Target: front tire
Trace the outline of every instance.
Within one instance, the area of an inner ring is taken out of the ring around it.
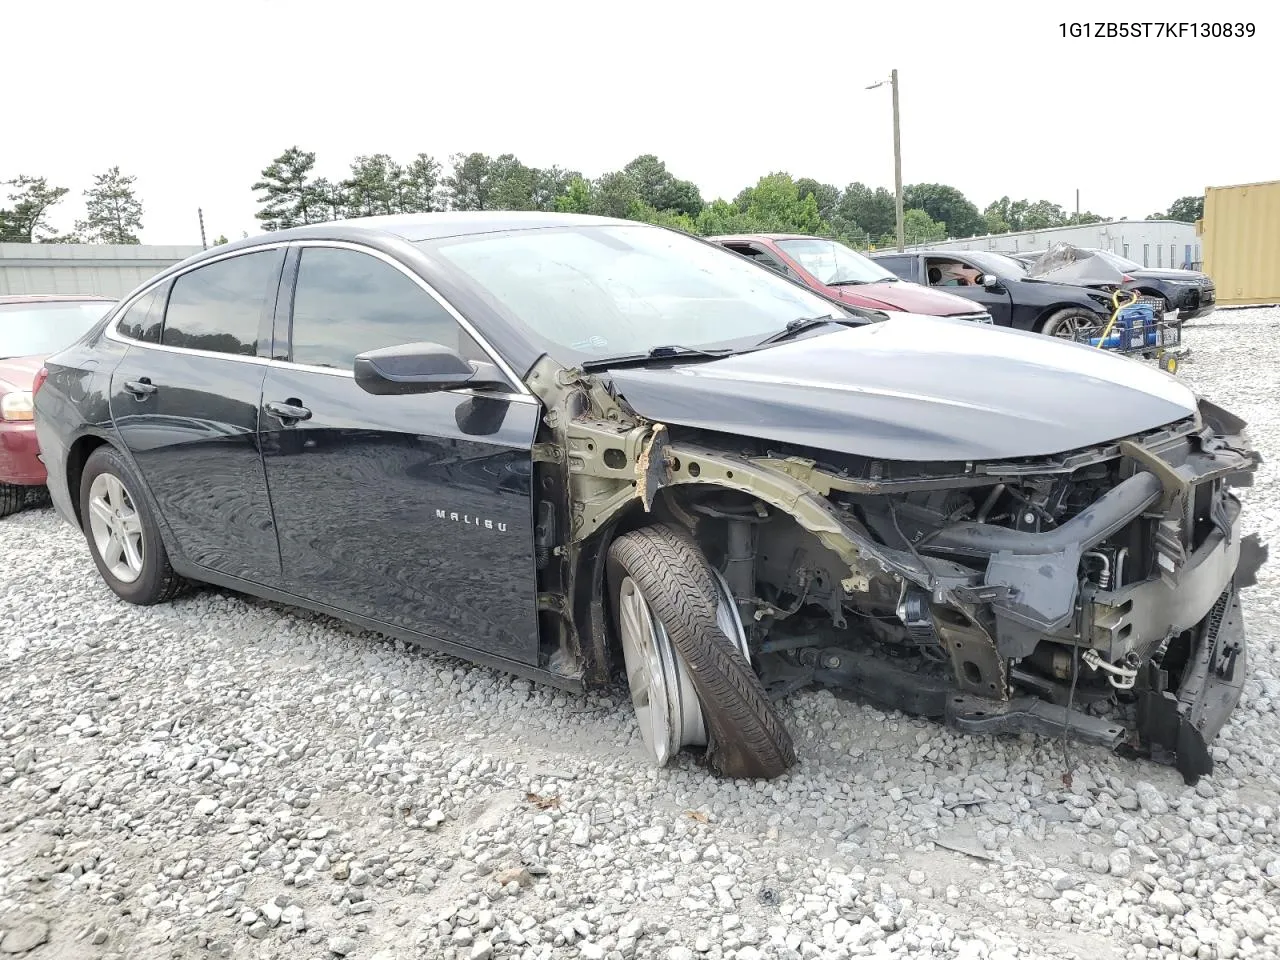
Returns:
[[[1106,324],[1095,314],[1083,308],[1067,308],[1058,311],[1048,317],[1041,326],[1041,332],[1048,336],[1075,342],[1087,342],[1089,337],[1100,335]]]
[[[171,567],[152,511],[140,493],[141,482],[129,464],[117,450],[110,446],[100,446],[88,458],[81,478],[80,509],[83,530],[96,566],[105,582],[122,599],[135,605],[151,605],[169,600],[181,589],[183,582]]]
[[[793,744],[774,707],[733,633],[739,622],[732,600],[691,539],[665,526],[649,526],[621,536],[611,545],[608,562],[609,589],[634,704],[647,750],[660,766],[684,746],[706,743],[706,762],[716,773],[730,777],[771,779],[780,775],[796,762]]]

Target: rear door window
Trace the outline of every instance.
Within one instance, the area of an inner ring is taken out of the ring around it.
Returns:
[[[117,327],[118,332],[127,337],[141,342],[159,344],[161,337],[161,330],[164,313],[164,294],[168,289],[168,284],[162,283],[142,295],[128,308]]]
[[[256,356],[262,331],[269,322],[284,256],[283,248],[248,253],[211,263],[179,276],[174,282],[168,302],[161,339],[162,345],[239,356]]]

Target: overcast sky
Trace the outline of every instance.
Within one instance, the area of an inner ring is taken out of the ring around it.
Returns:
[[[355,154],[385,152],[406,160],[421,150],[444,162],[455,152],[513,153],[530,166],[558,164],[594,177],[651,151],[676,175],[697,182],[706,198],[729,197],[773,169],[832,183],[893,186],[890,92],[863,88],[899,69],[904,181],[954,184],[981,208],[1003,195],[1075,206],[1109,216],[1141,217],[1203,187],[1272,179],[1279,175],[1274,127],[1280,18],[1261,3],[881,3],[793,0],[779,5],[711,0],[475,2],[236,0],[191,4],[165,0],[0,0],[5,92],[0,145],[0,181],[25,172],[72,189],[53,218],[56,228],[71,229],[93,175],[115,164],[137,177],[146,243],[199,244],[197,208],[202,206],[209,238],[258,232],[252,184],[271,159],[294,143],[318,154],[318,172],[340,179]],[[1249,39],[1063,39],[1059,22],[1114,19],[1122,8],[1133,21],[1253,20],[1257,34]]]

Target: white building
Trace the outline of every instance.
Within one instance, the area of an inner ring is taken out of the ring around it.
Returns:
[[[200,246],[167,246],[84,244],[0,243],[0,295],[35,294],[81,294],[120,297],[172,264],[201,251]]]
[[[1149,267],[1168,267],[1181,268],[1202,263],[1201,243],[1194,224],[1169,220],[1121,220],[1074,226],[1070,226],[937,242],[933,244],[910,246],[906,249],[952,249],[1012,253],[1042,251],[1057,242],[1066,242],[1079,247],[1106,249]]]

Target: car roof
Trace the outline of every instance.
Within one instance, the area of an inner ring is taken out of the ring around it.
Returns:
[[[63,295],[41,294],[0,295],[0,304],[11,304],[49,302],[115,302],[117,298],[103,295]]]
[[[636,221],[591,215],[534,211],[451,211],[432,213],[397,214],[354,218],[292,228],[270,234],[275,239],[328,235],[336,228],[387,234],[411,242],[492,232],[559,227],[643,225]]]
[[[491,233],[564,227],[630,226],[664,229],[638,221],[592,215],[533,211],[451,211],[445,212],[382,215],[328,221],[265,232],[203,250],[163,271],[165,275],[232,252],[248,251],[263,245],[306,239],[378,244],[416,242]]]
[[[807,239],[830,240],[834,242],[841,242],[833,238],[818,237],[813,235],[779,233],[759,233],[755,234],[740,234],[713,236],[705,238],[714,242],[729,241],[735,241],[765,240],[772,241],[798,239]]]

